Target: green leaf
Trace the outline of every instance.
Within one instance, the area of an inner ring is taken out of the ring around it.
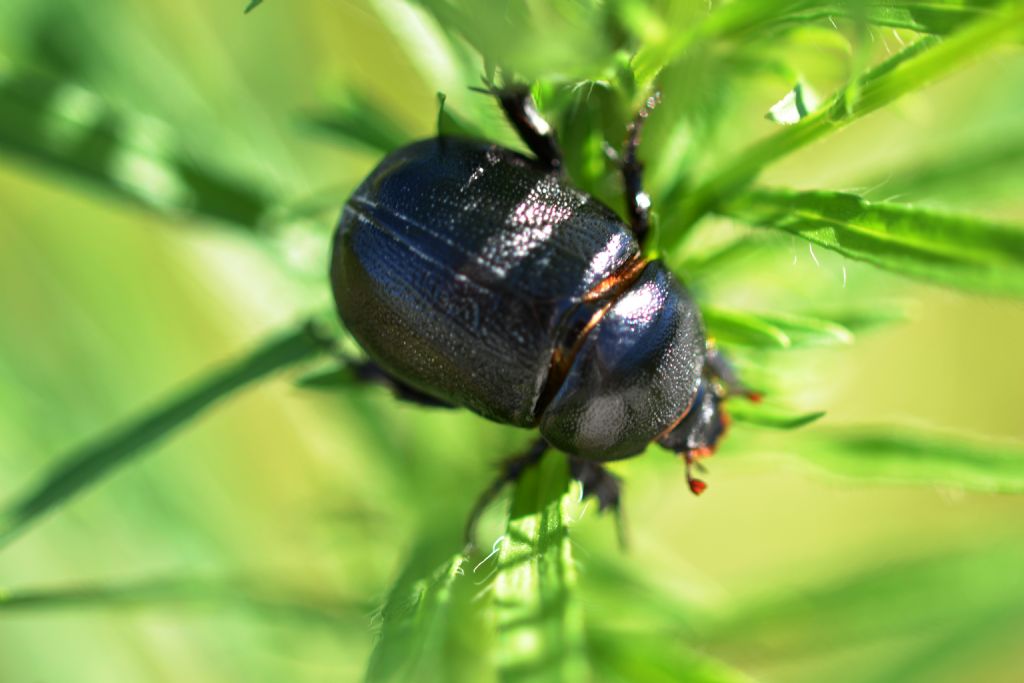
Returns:
[[[798,192],[755,189],[722,206],[722,211],[733,218],[755,225],[783,230],[845,255],[896,272],[969,291],[1024,296],[1024,231],[977,219],[956,216],[894,204],[872,204],[855,195],[831,192]]]
[[[825,415],[825,411],[817,411],[800,413],[789,409],[760,402],[738,399],[729,401],[727,407],[727,412],[729,416],[738,421],[781,429],[792,429],[804,426],[819,419]]]
[[[559,113],[559,117],[554,123],[563,153],[565,166],[574,183],[583,190],[615,206],[615,202],[620,202],[622,193],[618,181],[609,185],[609,160],[606,148],[607,138],[606,120],[611,119],[617,103],[617,95],[605,83],[589,82],[569,89],[555,90],[538,99],[539,106],[554,105],[552,109]],[[624,129],[625,121],[616,121],[615,131],[618,135]],[[610,176],[617,181],[617,176]]]
[[[670,578],[666,585],[654,580],[649,566],[637,562],[631,554],[616,553],[612,555],[595,553],[586,557],[585,569],[580,575],[587,615],[586,635],[587,653],[597,681],[612,683],[689,681],[700,682],[749,682],[750,678],[692,647],[695,637],[707,623],[715,623],[718,607],[693,596],[703,590],[689,582],[684,585]]]
[[[144,580],[110,584],[86,584],[60,588],[0,590],[0,613],[35,612],[56,610],[111,609],[137,609],[199,607],[249,607],[277,618],[291,618],[303,621],[320,622],[331,628],[337,628],[340,622],[365,626],[365,615],[369,605],[336,596],[321,594],[314,595],[300,589],[237,578],[215,579],[200,577],[158,577]]]
[[[674,232],[665,231],[666,250],[682,240],[694,222],[753,182],[765,167],[803,147],[930,83],[1002,42],[1018,38],[1024,29],[1024,5],[1017,5],[969,25],[941,41],[933,37],[922,39],[861,76],[851,86],[836,93],[819,109],[792,125],[754,144],[714,171],[706,181],[695,188],[679,188],[662,200],[662,214],[670,215],[664,223],[673,227]],[[746,3],[732,3],[729,7]]]
[[[489,669],[490,662],[476,661],[470,655],[476,650],[478,660],[486,660],[486,649],[480,641],[486,628],[476,622],[480,610],[471,600],[480,589],[470,580],[466,558],[461,554],[453,555],[444,560],[431,571],[425,573],[423,565],[429,557],[437,554],[438,540],[424,536],[388,597],[379,615],[381,634],[371,657],[365,679],[367,683],[395,683],[413,680],[422,682],[433,681],[440,683],[456,680],[478,680],[480,676],[465,675],[465,669],[473,667]],[[463,642],[462,647],[453,647],[460,639],[468,636],[467,629],[476,640],[475,647]]]
[[[799,585],[799,590],[774,594],[741,607],[719,623],[709,620],[703,634],[716,650],[724,646],[738,652],[755,645],[764,657],[788,663],[812,650],[816,652],[848,651],[850,647],[901,639],[926,633],[938,636],[988,617],[993,611],[1009,606],[1021,613],[1021,573],[1024,566],[1024,556],[1019,539],[994,539],[958,552],[949,551],[901,562],[868,560],[868,568],[822,585]],[[823,614],[828,616],[829,628],[821,628]]]
[[[437,126],[437,135],[442,136],[450,136],[475,139],[486,139],[486,135],[461,117],[452,113],[446,105],[447,96],[443,93],[438,91],[437,96],[438,105]]]
[[[464,0],[456,3],[449,0],[416,0],[454,40],[461,39],[473,46],[488,64],[494,64],[524,80],[532,82],[555,72],[571,80],[600,78],[613,65],[615,56],[613,24],[607,15],[611,11],[600,4],[570,0],[549,0],[545,2],[506,2],[498,12],[490,0]]]
[[[645,124],[641,152],[645,160],[644,183],[655,198],[665,196],[674,188],[692,187],[693,179],[703,172],[705,158],[724,135],[734,135],[730,123],[735,101],[749,86],[749,80],[733,54],[724,49],[691,50],[658,74],[657,88],[662,94],[661,103]],[[616,129],[606,131],[607,139],[614,144],[621,144],[622,128],[640,104],[635,102],[620,115],[627,117]],[[723,133],[723,126],[730,129],[728,133]]]
[[[685,282],[703,281],[716,278],[724,272],[736,268],[738,263],[753,270],[759,270],[762,260],[778,258],[774,249],[777,245],[774,234],[750,229],[743,225],[743,230],[719,244],[701,249],[685,248],[677,250],[677,254],[666,255],[666,259],[670,259],[672,263],[679,262],[679,266],[673,270]],[[721,235],[723,230],[715,230],[716,235]],[[734,222],[730,227],[742,225]],[[716,224],[714,228],[724,227]]]
[[[591,627],[587,629],[588,652],[595,668],[601,672],[601,680],[628,683],[640,681],[644,683],[675,683],[682,681],[689,683],[752,683],[752,678],[707,655],[688,647],[681,638],[673,637],[671,633],[662,633],[646,631],[625,631],[609,626],[605,627]]]
[[[381,153],[387,153],[408,143],[412,136],[403,125],[398,122],[366,92],[352,85],[343,88],[343,94],[326,109],[305,113],[301,119],[307,125],[336,137],[343,142]]]
[[[758,314],[761,318],[785,331],[794,346],[824,345],[837,343],[842,344],[851,344],[854,340],[854,334],[850,330],[838,322],[808,315],[780,312],[762,313]]]
[[[299,329],[267,340],[243,358],[209,374],[199,382],[139,417],[111,431],[106,435],[67,454],[39,482],[17,497],[0,511],[0,548],[9,543],[39,517],[60,506],[144,452],[177,429],[187,424],[218,401],[280,369],[316,355],[323,347],[317,332],[305,325]]]
[[[974,21],[998,16],[1007,3],[991,0],[853,0],[834,2],[820,0],[739,0],[719,5],[708,13],[699,13],[688,3],[670,3],[658,14],[642,4],[620,3],[619,15],[621,22],[640,39],[641,45],[632,61],[635,78],[642,88],[649,88],[665,69],[687,54],[699,51],[703,44],[733,40],[751,41],[777,34],[779,30],[837,18],[848,18],[865,24],[904,29],[925,33],[948,34]]]
[[[303,375],[296,380],[296,386],[301,388],[330,391],[352,386],[359,383],[349,367],[345,366],[335,366],[329,368],[316,370]]]
[[[969,620],[959,622],[954,626],[941,629],[941,637],[931,637],[926,645],[916,648],[912,655],[866,679],[870,683],[930,683],[953,671],[974,671],[979,665],[1005,654],[1007,649],[1016,647],[1017,642],[1016,636],[1024,625],[1024,600],[1017,594],[1006,595],[1006,601]]]
[[[978,491],[1009,493],[1024,493],[1024,446],[1001,444],[968,439],[957,435],[896,427],[864,426],[804,431],[781,446],[778,450],[816,468],[859,479],[889,483],[949,486]]]
[[[1007,3],[1002,0],[862,0],[858,2],[829,2],[817,3],[809,10],[791,15],[788,19],[796,23],[802,23],[834,17],[844,17],[856,20],[862,19],[874,25],[926,33],[946,35],[973,21],[981,19],[998,11],[1000,6]]]
[[[587,667],[585,658],[582,615],[576,592],[577,580],[568,532],[570,498],[567,494],[569,479],[567,459],[559,453],[550,453],[540,464],[527,470],[515,486],[506,532],[498,545],[497,572],[494,578],[495,617],[498,629],[497,654],[501,681],[573,682],[587,679]]]
[[[952,201],[967,202],[980,207],[988,205],[993,199],[1016,200],[1024,183],[1024,131],[1009,131],[997,129],[985,132],[987,140],[966,141],[958,140],[958,145],[938,151],[900,167],[888,168],[874,176],[864,179],[858,186],[878,189],[866,192],[867,196],[896,197],[902,202],[925,200],[947,204]]]
[[[713,307],[703,307],[701,312],[709,335],[718,341],[728,344],[735,344],[763,348],[788,348],[793,344],[788,335],[778,327],[752,313],[722,309]]]
[[[51,170],[85,180],[99,188],[170,215],[195,214],[254,228],[261,217],[275,202],[265,190],[184,155],[167,125],[153,118],[114,107],[93,92],[72,81],[56,79],[29,70],[13,71],[0,67],[0,149],[40,164]]]
[[[703,589],[691,585],[681,586],[676,584],[660,585],[645,565],[636,562],[633,554],[616,552],[611,554],[599,553],[587,557],[585,565],[579,576],[582,592],[586,600],[587,629],[620,627],[639,624],[652,630],[668,630],[687,636],[692,635],[697,625],[713,618],[715,607],[692,597],[691,588],[700,593]],[[592,643],[588,640],[588,649],[592,649]]]
[[[809,313],[837,324],[854,333],[871,330],[888,325],[901,322],[906,322],[910,317],[907,310],[907,304],[890,301],[874,301],[869,305],[858,305],[838,307],[828,307],[816,308]]]
[[[702,313],[709,335],[724,343],[764,348],[780,348],[837,343],[852,344],[854,334],[840,323],[810,316],[777,312],[770,313],[739,311],[710,306],[702,308]]]
[[[631,22],[636,26],[644,26],[643,43],[633,58],[631,64],[636,81],[643,92],[649,89],[661,71],[680,57],[695,44],[701,41],[721,40],[744,32],[754,32],[760,27],[773,22],[785,14],[799,9],[808,4],[807,0],[741,0],[719,6],[709,14],[699,17],[688,3],[669,3],[664,17],[646,14],[642,22]]]

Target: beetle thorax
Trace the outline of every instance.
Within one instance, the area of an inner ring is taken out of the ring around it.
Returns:
[[[612,294],[573,343],[571,359],[557,358],[559,367],[553,362],[554,380],[562,379],[556,389],[548,389],[540,417],[541,433],[554,445],[574,455],[604,460],[636,455],[687,412],[697,392],[703,368],[705,341],[698,310],[683,288],[661,262],[635,264],[619,283],[608,285]]]

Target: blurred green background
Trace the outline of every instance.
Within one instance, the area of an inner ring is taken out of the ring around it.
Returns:
[[[6,0],[0,7],[0,68],[5,88],[22,72],[77,83],[131,117],[133,145],[166,150],[253,189],[253,196],[313,201],[318,211],[274,223],[271,240],[259,241],[221,221],[145,207],[19,152],[17,140],[5,140],[0,166],[0,499],[11,500],[71,449],[138,415],[208,371],[330,302],[325,273],[332,216],[381,154],[336,142],[302,122],[301,113],[328,107],[351,88],[370,95],[415,137],[434,133],[437,90],[464,112],[482,108],[459,70],[394,28],[419,19],[396,2],[270,1],[244,17],[239,3],[54,0]],[[374,643],[378,606],[426,528],[450,542],[499,457],[525,445],[529,435],[468,414],[402,405],[378,388],[318,392],[298,388],[294,371],[240,393],[41,521],[0,553],[0,598],[0,681],[359,681]],[[793,434],[739,424],[710,464],[709,492],[698,500],[687,492],[681,465],[661,450],[614,467],[624,478],[631,549],[619,554],[611,521],[589,508],[573,532],[587,623],[667,631],[686,644],[764,681],[1019,681],[1024,670],[1024,498],[944,487],[877,483],[822,474],[785,455]],[[828,412],[821,425],[909,423],[1018,443],[1023,442],[1024,308],[1019,301],[962,294],[884,274],[778,233],[767,258],[731,263],[709,286],[719,301],[744,308],[804,298],[831,305],[899,302],[909,320],[859,335],[855,344],[759,356],[786,377],[788,404]],[[866,188],[884,199],[904,168],[931,167],[961,151],[1009,150],[994,175],[978,172],[923,199],[938,206],[1024,224],[1024,51],[1007,46],[769,169],[765,181],[795,188]],[[792,85],[763,75],[739,81],[718,128],[716,154],[736,149],[774,129],[762,116]],[[788,54],[820,92],[829,93],[846,77],[851,55],[841,44],[810,36],[785,43]],[[96,115],[91,100],[70,86],[47,95],[71,119]],[[903,38],[890,29],[873,29],[873,56],[898,49]],[[161,207],[160,177],[126,166]]]

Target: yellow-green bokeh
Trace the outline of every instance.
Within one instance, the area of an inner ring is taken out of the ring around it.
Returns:
[[[381,389],[347,390],[335,396],[299,390],[288,372],[224,402],[142,457],[43,520],[0,554],[0,592],[88,585],[121,586],[152,580],[194,579],[285,586],[305,609],[174,599],[130,605],[0,611],[0,681],[359,681],[374,639],[373,611],[400,569],[411,540],[426,520],[447,519],[456,531],[497,458],[525,444],[526,434],[466,414],[399,405]],[[307,260],[283,267],[277,255],[216,224],[162,217],[17,157],[0,155],[0,501],[20,492],[70,448],[151,407],[184,384],[328,302],[325,266],[330,219],[321,219]],[[318,0],[271,0],[243,17],[241,3],[48,0],[7,0],[0,12],[0,53],[17,65],[71,54],[84,82],[107,99],[165,120],[197,155],[290,198],[336,187],[337,206],[377,159],[301,130],[295,113],[319,105],[345,83],[361,85],[417,134],[430,135],[436,116],[435,91],[459,87],[422,78],[429,59],[410,60],[369,4]],[[622,561],[666,590],[725,618],[739,606],[777,594],[829,586],[864,571],[932,555],[980,552],[1003,541],[1020,543],[1024,499],[922,487],[870,486],[802,471],[772,457],[731,457],[744,447],[760,454],[758,429],[747,427],[715,457],[708,494],[691,498],[677,463],[654,453],[616,468],[627,480],[627,519],[635,542]],[[834,424],[906,421],[995,438],[1023,440],[1024,308],[1019,302],[964,295],[884,276],[878,290],[913,303],[911,321],[859,337],[855,346],[805,352],[789,362],[803,368],[793,402],[808,409],[825,409]],[[999,134],[978,120],[1019,114],[1024,101],[1024,52],[1007,48],[770,169],[770,182],[804,188],[845,188],[938,148],[942,139]],[[710,650],[713,654],[767,681],[870,680],[871,671],[915,648],[914,632],[899,640],[818,651]],[[823,255],[818,266],[804,242],[794,242],[783,265],[794,278],[841,303],[858,278],[876,278],[866,267]],[[1018,621],[974,657],[952,663],[946,680],[1017,680],[1024,663],[1019,647],[1024,625]],[[736,148],[771,129],[759,116],[781,95],[776,83],[758,83],[740,96],[727,128]],[[611,522],[589,512],[580,525],[581,586],[587,590],[587,552],[615,555]],[[973,202],[969,190],[957,201],[963,209],[1024,224],[1024,191],[992,203]],[[725,288],[737,305],[756,296]],[[823,82],[842,79],[821,62]],[[820,613],[817,629],[830,629],[830,614]]]

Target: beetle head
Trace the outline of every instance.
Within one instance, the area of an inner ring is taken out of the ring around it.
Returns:
[[[724,392],[717,382],[706,376],[702,380],[691,408],[677,424],[658,438],[659,445],[677,453],[685,459],[687,480],[692,492],[698,495],[704,491],[706,484],[692,475],[692,471],[695,467],[701,469],[700,460],[713,454],[719,440],[729,426],[729,418],[722,405]]]

